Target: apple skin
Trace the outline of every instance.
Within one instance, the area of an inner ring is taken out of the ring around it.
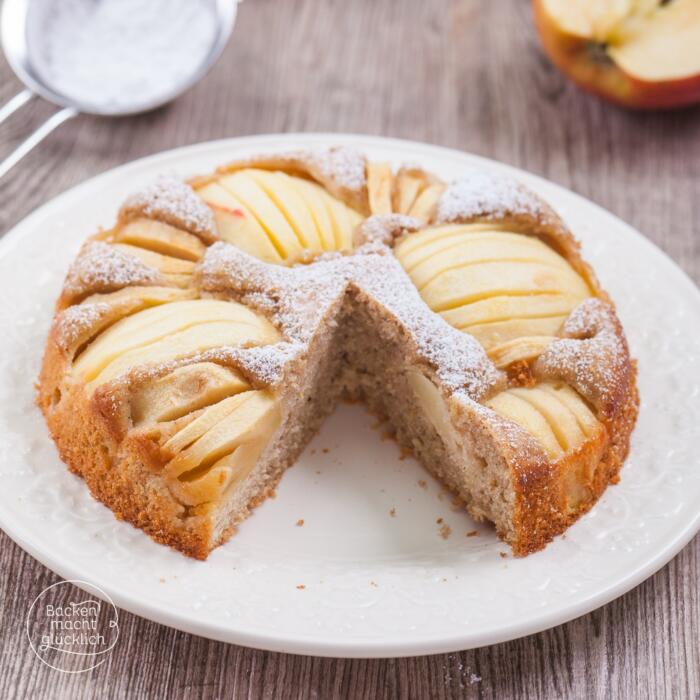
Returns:
[[[625,72],[608,57],[594,55],[591,42],[584,38],[570,34],[560,29],[545,10],[544,0],[533,0],[535,24],[545,52],[556,67],[583,89],[623,107],[641,110],[668,109],[683,107],[700,102],[700,74],[681,79],[662,81],[644,81]]]

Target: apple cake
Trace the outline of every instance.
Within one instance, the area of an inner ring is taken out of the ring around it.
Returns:
[[[536,195],[508,178],[474,167],[449,184],[418,166],[369,161],[356,150],[341,148],[242,159],[186,183],[163,177],[126,200],[112,229],[101,230],[84,244],[67,274],[48,339],[38,385],[38,401],[62,459],[116,515],[189,556],[205,559],[275,487],[340,399],[359,400],[389,424],[397,440],[452,492],[476,520],[489,520],[517,556],[540,550],[594,504],[609,483],[614,483],[627,453],[638,406],[634,364],[615,310],[561,219]]]

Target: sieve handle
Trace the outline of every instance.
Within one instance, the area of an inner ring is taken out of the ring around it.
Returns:
[[[76,116],[79,112],[74,107],[67,107],[52,115],[0,163],[0,179],[48,135],[65,121]],[[9,101],[4,107],[0,108],[0,123],[34,96],[29,90],[20,93]]]
[[[4,106],[0,108],[0,124],[4,121],[19,108],[20,108],[36,95],[27,88],[9,100]]]

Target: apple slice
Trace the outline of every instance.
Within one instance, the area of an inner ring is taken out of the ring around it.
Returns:
[[[148,266],[158,270],[167,282],[181,288],[186,288],[191,284],[195,263],[182,259],[164,255],[136,246],[128,244],[114,243],[113,247],[128,255],[135,257]]]
[[[324,192],[325,197],[329,213],[334,226],[334,235],[336,243],[336,250],[352,250],[353,246],[353,232],[357,225],[362,221],[362,217],[356,212],[337,199]]]
[[[553,340],[567,316],[555,316],[546,318],[511,319],[497,322],[463,327],[462,331],[475,337],[482,346],[488,352],[500,345],[527,336],[548,336]]]
[[[601,424],[582,398],[574,389],[563,383],[558,383],[546,382],[539,385],[542,391],[546,392],[553,396],[563,404],[567,406],[576,417],[580,427],[587,437],[591,437],[597,435],[602,428]]]
[[[448,409],[443,398],[434,383],[429,379],[419,369],[408,369],[406,376],[409,384],[415,393],[418,403],[422,408],[425,415],[447,446],[457,447],[457,440]]]
[[[334,224],[331,218],[328,206],[325,200],[326,193],[318,184],[296,177],[289,177],[290,185],[295,188],[299,195],[305,202],[316,224],[318,234],[324,251],[333,251],[337,249],[334,231]]]
[[[209,299],[184,301],[161,305],[138,312],[115,323],[88,346],[75,362],[73,368],[78,375],[90,381],[110,362],[121,354],[168,337],[175,333],[197,325],[213,322],[224,322],[245,327],[247,333],[266,339],[266,342],[276,342],[279,338],[279,333],[267,320],[257,315],[241,304]]]
[[[367,186],[370,211],[372,215],[387,215],[392,213],[392,189],[393,179],[391,165],[386,162],[370,162],[367,166]]]
[[[273,432],[277,425],[272,421],[267,433],[260,438],[252,440],[241,445],[235,449],[233,453],[227,455],[217,462],[213,466],[226,465],[231,471],[231,476],[228,484],[228,488],[232,488],[245,480],[253,470],[263,450],[269,442]]]
[[[280,414],[279,402],[270,393],[263,391],[252,391],[232,397],[231,401],[240,398],[246,397],[220,420],[212,425],[199,437],[177,454],[165,467],[166,476],[181,478],[188,471],[210,465],[242,444],[271,435],[279,424]],[[164,447],[172,452],[176,452],[176,446],[183,444],[181,440],[166,443]]]
[[[215,404],[208,407],[199,414],[195,419],[188,423],[163,444],[163,449],[174,456],[203,436],[213,427],[252,398],[255,393],[253,389],[223,399]]]
[[[170,421],[249,389],[248,383],[234,370],[209,362],[201,362],[178,368],[166,375],[148,382],[135,392],[131,400],[131,415],[134,425]]]
[[[239,446],[231,453],[224,456],[210,467],[206,466],[186,472],[170,484],[170,488],[178,499],[187,505],[194,506],[206,503],[214,503],[220,501],[225,494],[248,477],[255,466],[262,451],[267,443],[267,439],[258,439]]]
[[[69,353],[78,354],[83,347],[97,335],[113,324],[126,317],[148,308],[159,305],[196,298],[197,294],[195,290],[170,287],[151,287],[134,286],[123,288],[115,292],[90,295],[74,308],[96,304],[105,305],[110,308],[106,313],[100,312],[94,319],[92,323],[82,326],[77,334],[71,337]]]
[[[498,225],[476,223],[478,224],[471,224],[448,225],[424,229],[410,234],[403,238],[395,248],[395,255],[407,272],[411,271],[414,267],[433,255],[461,240],[463,235],[475,235],[487,232],[501,230]]]
[[[282,255],[275,247],[265,231],[250,211],[228,191],[215,182],[198,189],[197,193],[212,210],[218,230],[224,240],[238,247],[246,252],[267,262],[280,263],[284,260]]]
[[[479,225],[474,225],[474,229],[462,230],[458,234],[433,241],[426,244],[411,255],[407,256],[406,266],[408,271],[412,273],[426,265],[436,267],[449,261],[453,254],[463,250],[469,250],[470,246],[478,244],[483,246],[490,243],[492,248],[501,259],[516,258],[521,253],[528,258],[532,257],[548,263],[568,265],[565,259],[537,238],[530,236],[493,229],[486,229]]]
[[[439,275],[450,270],[480,263],[502,261],[548,264],[574,272],[566,260],[548,246],[537,239],[526,236],[514,234],[491,233],[467,236],[455,241],[453,245],[427,258],[411,270],[410,276],[416,287],[420,290]]]
[[[683,106],[700,100],[700,4],[695,0],[618,0],[614,2],[602,0],[534,0],[533,4],[536,22],[545,51],[559,68],[581,86],[622,105],[637,108],[663,108]]]
[[[180,502],[190,506],[196,506],[208,503],[217,503],[228,489],[234,473],[229,464],[233,455],[226,455],[212,466],[205,465],[202,469],[194,469],[169,483],[170,490]]]
[[[584,297],[569,296],[562,294],[538,294],[529,296],[495,296],[451,309],[440,314],[449,324],[459,329],[472,325],[507,320],[513,318],[538,318],[555,316],[568,315],[573,309]]]
[[[82,304],[92,304],[103,303],[111,306],[128,308],[130,314],[152,306],[178,301],[191,300],[198,296],[194,289],[181,289],[170,287],[157,287],[129,286],[114,292],[92,295],[83,300]]]
[[[170,476],[178,476],[169,485],[175,494],[181,501],[190,505],[216,501],[220,498],[231,488],[245,479],[253,469],[262,451],[270,439],[278,423],[276,410],[269,416],[263,416],[260,420],[257,410],[257,424],[253,430],[239,435],[239,440],[247,440],[217,460],[210,466],[211,459],[207,459],[194,466],[195,460],[188,460],[186,456],[177,461],[173,460],[167,469],[171,470]],[[226,402],[226,406],[214,406],[199,418],[206,418],[203,422],[198,419],[196,432],[187,431],[188,435],[177,434],[164,449],[177,456],[182,455],[182,450],[188,447],[215,427],[220,428],[223,422],[229,421],[229,427],[241,426],[241,418],[246,416],[256,420],[255,396],[263,392],[249,392]]]
[[[587,284],[573,269],[565,259],[537,238],[522,234],[477,228],[447,227],[416,234],[400,244],[397,255],[403,266],[410,265],[409,275],[429,307],[443,316],[448,323],[474,336],[502,367],[519,359],[532,359],[555,335],[566,317],[579,302],[591,294]],[[539,341],[518,345],[515,341],[521,337],[541,337]],[[412,237],[414,242],[407,252],[404,246]]]
[[[556,459],[563,454],[563,450],[547,420],[533,405],[513,394],[511,390],[503,391],[484,403],[501,416],[514,422],[535,438],[544,449],[551,459]]]
[[[228,190],[249,209],[274,243],[276,249],[281,252],[285,260],[294,261],[300,258],[304,249],[304,245],[279,209],[266,193],[246,170],[241,170],[229,175],[225,175],[218,180],[221,186]]]
[[[409,169],[401,168],[394,179],[394,189],[392,198],[393,204],[393,210],[398,213],[406,215],[413,205],[417,197],[426,184],[426,178],[422,173]]]
[[[541,355],[554,338],[550,336],[522,336],[491,348],[488,352],[488,356],[498,369],[504,369],[516,362],[529,362]]]
[[[251,176],[275,204],[294,230],[303,247],[307,250],[316,253],[322,250],[320,237],[317,231],[315,221],[304,200],[290,182],[292,178],[282,172],[273,172],[256,169],[250,169],[245,172]]]
[[[206,246],[195,236],[185,231],[155,220],[140,218],[129,223],[113,232],[112,241],[134,245],[161,254],[194,262],[199,261],[206,250]]]
[[[342,202],[336,199],[315,183],[280,172],[273,172],[257,169],[247,169],[219,178],[218,183],[212,183],[199,189],[198,193],[215,212],[227,206],[221,190],[230,194],[245,214],[249,214],[261,231],[265,233],[281,260],[294,262],[303,257],[304,251],[319,252],[326,250],[352,250],[352,233],[362,219],[360,215]],[[217,219],[221,231],[229,230],[228,240],[263,259],[271,259],[270,251],[252,251],[251,244],[247,245],[231,223]]]
[[[454,269],[441,274],[421,290],[421,296],[433,311],[445,311],[475,301],[495,296],[537,294],[563,294],[586,297],[590,295],[587,285],[574,271],[540,263],[490,262],[477,265]]]
[[[184,275],[191,275],[195,267],[195,263],[191,261],[159,253],[134,245],[122,243],[115,243],[114,247],[123,252],[138,258],[144,263],[158,270],[163,274]]]
[[[545,417],[563,450],[567,452],[576,448],[586,439],[574,415],[564,404],[548,393],[535,386],[531,388],[514,388],[510,390],[513,395],[531,404]]]
[[[424,189],[418,196],[408,212],[408,215],[426,221],[430,221],[433,216],[437,203],[445,188],[443,184],[434,184]]]
[[[195,355],[208,350],[227,346],[268,344],[274,339],[263,328],[244,323],[225,321],[212,321],[193,325],[154,342],[136,347],[120,354],[104,367],[90,384],[92,388],[112,380],[136,366],[160,365],[178,359]]]

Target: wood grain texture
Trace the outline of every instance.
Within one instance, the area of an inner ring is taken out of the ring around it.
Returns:
[[[207,79],[173,105],[148,115],[111,121],[82,117],[63,126],[0,184],[0,232],[5,232],[28,213],[63,190],[116,165],[165,149],[220,137],[283,131],[344,131],[404,137],[462,149],[519,166],[575,190],[630,222],[669,254],[697,283],[700,279],[700,108],[665,114],[631,114],[604,104],[572,88],[548,63],[539,50],[526,0],[351,0],[245,0],[229,49]],[[107,663],[92,673],[73,676],[53,672],[34,659],[21,628],[33,597],[58,578],[0,534],[0,698],[203,698],[226,697],[303,698],[377,697],[382,698],[700,698],[700,538],[696,538],[664,569],[622,598],[589,615],[552,630],[517,641],[461,653],[399,660],[349,660],[288,656],[234,647],[177,632],[122,612],[121,641]],[[54,109],[37,101],[0,129],[0,156]],[[0,60],[0,105],[20,88],[6,64]]]

